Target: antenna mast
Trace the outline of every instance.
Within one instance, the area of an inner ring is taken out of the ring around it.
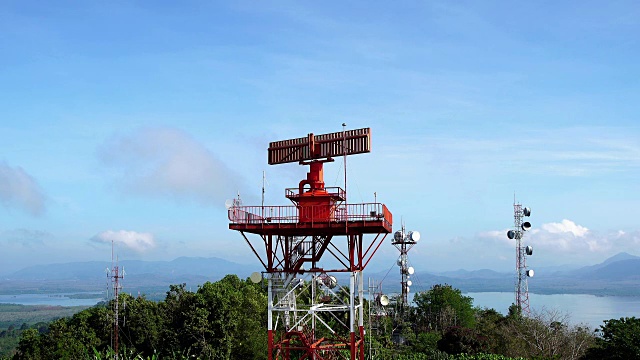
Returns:
[[[265,188],[266,176],[265,171],[263,171],[262,186],[262,199],[261,206],[264,207],[265,192]]]
[[[408,307],[408,294],[412,285],[412,282],[409,276],[414,274],[414,268],[409,264],[408,255],[409,250],[420,240],[420,233],[416,231],[405,232],[405,228],[403,223],[400,231],[395,231],[392,243],[400,252],[400,256],[397,261],[397,265],[400,267],[401,277],[401,290],[402,298],[400,304],[400,313],[404,313],[404,308]]]
[[[112,239],[112,266],[110,274],[108,276],[113,285],[113,293],[114,298],[113,307],[114,315],[113,320],[113,324],[112,345],[115,352],[114,359],[118,360],[119,356],[119,292],[123,286],[119,282],[120,279],[123,279],[124,275],[124,268],[121,274],[120,269],[117,263],[117,258],[114,264],[114,243]]]
[[[534,271],[526,266],[526,256],[532,255],[533,250],[531,246],[522,246],[522,238],[525,232],[531,228],[531,223],[528,221],[523,221],[523,217],[529,217],[531,213],[531,209],[527,207],[522,207],[521,203],[516,203],[514,194],[514,229],[507,232],[507,238],[516,240],[516,273],[515,296],[515,303],[519,310],[526,315],[530,315],[528,284],[528,277],[534,277]]]

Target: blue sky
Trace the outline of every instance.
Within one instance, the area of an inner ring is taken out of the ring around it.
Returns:
[[[416,269],[436,271],[487,268],[509,272],[515,266],[515,248],[504,234],[513,224],[513,198],[532,208],[533,229],[524,240],[535,248],[530,267],[596,263],[623,250],[640,256],[640,226],[638,222],[640,159],[640,35],[640,6],[635,2],[448,2],[228,2],[67,2],[9,1],[0,8],[0,275],[31,264],[110,259],[110,240],[115,239],[120,257],[167,261],[179,256],[215,256],[259,267],[241,236],[229,230],[224,202],[239,191],[245,204],[259,204],[263,170],[267,176],[266,204],[285,205],[284,188],[297,186],[307,170],[298,164],[267,166],[267,142],[334,131],[372,127],[373,152],[347,158],[349,203],[381,201],[393,212],[397,229],[401,219],[409,230],[421,231],[422,239],[409,256]],[[390,244],[383,246],[370,265],[372,269],[388,269],[398,255]],[[344,186],[341,161],[326,166],[326,186]]]

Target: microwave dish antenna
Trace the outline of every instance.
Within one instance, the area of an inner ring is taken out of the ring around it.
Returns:
[[[526,271],[527,278],[528,277],[533,277],[534,275],[534,270],[530,269]]]
[[[326,287],[330,289],[334,289],[338,284],[337,278],[336,277],[332,275],[328,275],[323,279],[323,283]]]
[[[250,276],[250,280],[252,283],[256,283],[256,284],[261,282],[262,280],[262,274],[259,272],[253,272]]]
[[[227,199],[225,202],[225,207],[227,210],[233,207],[234,206],[235,200],[233,199]]]
[[[388,296],[383,294],[382,294],[376,298],[377,302],[382,306],[388,306],[390,302]]]

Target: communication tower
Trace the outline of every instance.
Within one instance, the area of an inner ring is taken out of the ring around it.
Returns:
[[[532,255],[533,249],[531,246],[522,246],[522,238],[525,232],[531,228],[531,223],[528,221],[523,221],[523,218],[531,216],[531,209],[523,206],[514,200],[514,229],[507,231],[507,238],[516,240],[516,274],[515,297],[516,305],[521,312],[529,316],[530,314],[528,284],[527,277],[534,277],[534,271],[526,266],[526,256]]]
[[[113,287],[113,306],[112,345],[115,353],[113,359],[118,360],[119,356],[119,292],[122,288],[122,284],[118,281],[124,278],[124,268],[119,268],[117,261],[114,264],[113,247],[113,240],[112,243],[112,267],[107,270],[107,276],[111,282]]]
[[[336,187],[325,187],[323,176],[323,164],[341,156],[351,155],[371,152],[371,132],[368,128],[319,135],[309,134],[305,137],[281,141],[271,142],[268,149],[268,163],[272,165],[294,162],[309,166],[309,171],[297,188],[285,189],[285,196],[294,204],[287,206],[245,206],[230,201],[228,210],[229,228],[239,232],[264,267],[268,286],[268,359],[364,359],[363,271],[385,238],[392,230],[392,215],[385,205],[377,202],[354,204],[347,203],[346,190]],[[339,285],[334,274],[349,273],[349,286]]]
[[[404,224],[401,229],[395,232],[392,244],[400,251],[400,256],[397,261],[397,265],[400,267],[401,279],[401,300],[399,304],[400,312],[402,314],[404,310],[408,305],[408,296],[412,282],[409,277],[414,274],[414,268],[409,264],[408,253],[411,248],[420,240],[420,233],[416,231],[405,232]]]

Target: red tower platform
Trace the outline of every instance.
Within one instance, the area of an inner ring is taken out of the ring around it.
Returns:
[[[363,292],[363,277],[362,272],[392,228],[392,215],[383,203],[348,204],[345,190],[338,187],[326,188],[323,179],[323,164],[337,157],[370,152],[371,133],[369,128],[364,128],[315,136],[311,133],[306,137],[269,143],[269,165],[296,162],[310,167],[307,177],[300,182],[298,188],[285,189],[285,196],[294,204],[287,206],[232,206],[228,211],[230,223],[229,228],[240,232],[245,240],[264,267],[268,285],[268,359],[364,359]],[[349,287],[339,285],[336,277],[331,273],[349,273]],[[373,235],[370,239],[365,234]]]

